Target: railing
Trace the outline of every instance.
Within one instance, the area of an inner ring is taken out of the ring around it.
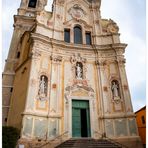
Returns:
[[[30,144],[29,143],[29,148],[42,148],[42,147],[47,145],[58,139],[60,139],[61,143],[62,141],[62,136],[63,136],[69,132],[67,131],[65,132],[60,135],[59,135],[48,141],[42,145],[37,146],[33,146]]]
[[[97,131],[94,131],[94,133],[96,133],[100,135],[101,135],[101,139],[107,139],[107,140],[116,144],[122,147],[123,148],[129,148],[127,146],[116,141],[106,136],[106,133],[101,133]]]

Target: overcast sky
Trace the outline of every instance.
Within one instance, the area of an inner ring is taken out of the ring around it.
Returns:
[[[101,7],[101,14],[102,18],[110,19],[110,18],[114,20],[118,25],[120,29],[119,31],[121,34],[121,41],[122,43],[126,43],[129,45],[127,46],[125,56],[126,60],[126,68],[129,84],[131,95],[134,111],[136,111],[142,107],[146,104],[146,49],[146,33],[145,35],[146,29],[146,1],[144,0],[102,0]],[[5,62],[4,62],[7,57],[13,31],[13,15],[18,13],[17,12],[17,8],[19,7],[21,0],[3,0],[2,3],[2,34],[3,32],[2,41],[3,45],[2,46],[2,62],[3,68]],[[46,10],[51,10],[51,4],[53,0],[49,0],[47,6],[46,5]]]

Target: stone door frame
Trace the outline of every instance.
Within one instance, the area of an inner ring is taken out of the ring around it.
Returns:
[[[68,123],[68,128],[69,126],[68,131],[69,129],[68,133],[69,131],[69,136],[72,137],[72,100],[81,100],[88,101],[89,102],[89,106],[90,118],[90,133],[91,137],[94,137],[95,125],[94,126],[95,120],[94,122],[95,116],[94,118],[93,103],[94,99],[93,99],[89,97],[84,97],[76,96],[78,97],[74,96],[70,96],[72,97],[69,97],[69,106],[68,113],[69,111],[68,115],[69,114],[68,120],[69,118]]]

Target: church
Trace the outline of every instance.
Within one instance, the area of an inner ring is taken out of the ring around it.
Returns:
[[[10,47],[3,74],[2,94],[3,104],[3,116],[2,121],[4,125],[16,127],[21,130],[20,139],[20,143],[26,144],[29,141],[33,141],[37,139],[41,141],[43,140],[50,141],[58,136],[64,139],[77,138],[91,138],[98,139],[102,137],[107,137],[127,146],[130,148],[141,148],[141,143],[138,132],[135,117],[133,111],[128,83],[125,68],[126,61],[124,55],[127,44],[120,42],[119,26],[111,19],[106,19],[102,18],[100,8],[101,4],[101,0],[53,0],[52,12],[46,11],[47,0],[20,0],[20,6],[17,13],[14,17],[14,30]]]

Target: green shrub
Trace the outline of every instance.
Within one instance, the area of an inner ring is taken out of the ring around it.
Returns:
[[[20,133],[18,129],[13,127],[3,126],[2,129],[2,148],[15,148],[17,141],[19,137],[19,133]]]

